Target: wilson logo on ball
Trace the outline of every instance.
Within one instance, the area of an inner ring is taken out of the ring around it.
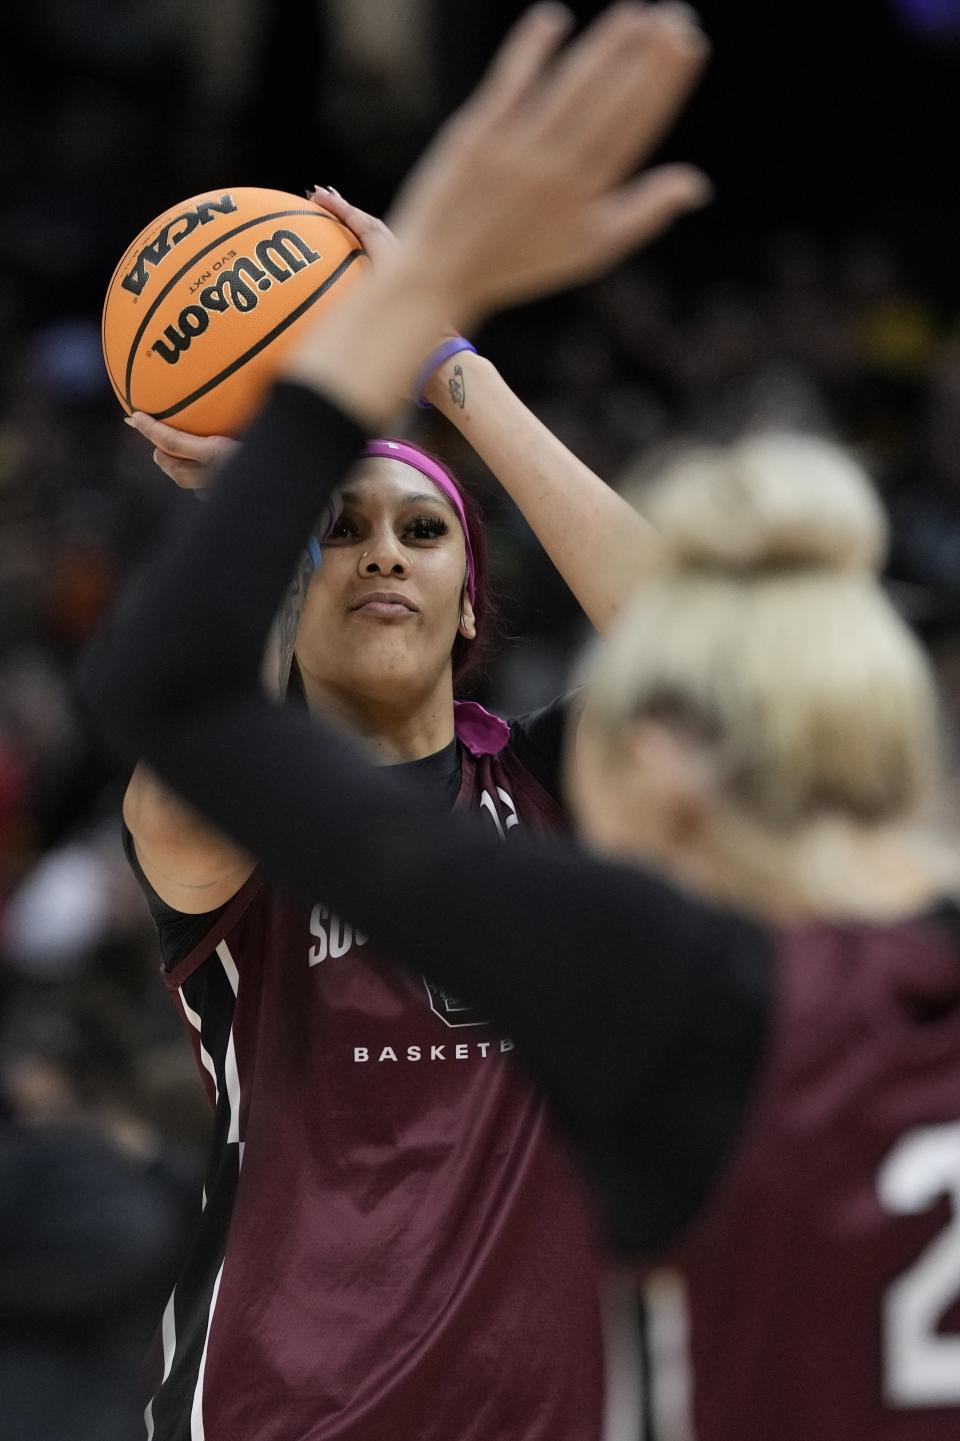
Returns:
[[[291,348],[361,280],[369,262],[357,237],[329,212],[302,197],[264,188],[232,186],[215,188],[173,204],[138,233],[121,256],[106,291],[101,328],[105,364],[118,401],[128,413],[139,409],[193,434],[235,435],[250,422]]]
[[[230,270],[222,271],[216,283],[199,291],[198,301],[183,308],[176,323],[165,327],[162,338],[153,342],[150,349],[171,365],[176,364],[195,338],[207,330],[212,314],[223,313],[231,308],[245,314],[257,308],[261,297],[259,293],[269,291],[275,281],[281,284],[323,257],[291,229],[279,229],[256,245],[253,258],[242,256]]]
[[[228,193],[217,200],[204,201],[193,209],[175,217],[164,225],[155,240],[140,251],[131,269],[121,281],[122,287],[135,296],[140,296],[148,281],[150,266],[156,268],[175,246],[188,237],[198,226],[208,224],[216,214],[237,213],[238,206]]]

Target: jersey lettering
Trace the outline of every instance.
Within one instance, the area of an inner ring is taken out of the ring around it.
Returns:
[[[343,921],[324,904],[318,904],[313,907],[310,922],[310,931],[318,943],[309,949],[308,963],[312,968],[329,958],[336,959],[345,955],[355,945],[362,946],[367,943],[368,937],[349,923]]]
[[[941,1335],[938,1328],[945,1313],[960,1300],[960,1122],[916,1129],[903,1138],[887,1157],[878,1177],[878,1194],[885,1209],[896,1215],[917,1214],[930,1209],[941,1196],[951,1197],[951,1220],[909,1267],[887,1289],[884,1304],[884,1367],[886,1400],[898,1407],[960,1405],[960,1336]]]
[[[505,833],[519,824],[519,819],[514,801],[507,791],[498,786],[495,791],[506,809],[505,818],[502,822],[492,795],[488,790],[484,789],[481,794],[480,801],[480,809],[488,811],[494,822],[501,839],[505,838]]]
[[[502,1038],[498,1042],[482,1041],[460,1042],[448,1047],[448,1042],[429,1046],[429,1060],[434,1062],[463,1061],[475,1056],[485,1060],[491,1052],[491,1044],[495,1047],[493,1054],[505,1055],[514,1049],[514,1043],[509,1038]],[[372,1055],[377,1063],[406,1061],[415,1063],[425,1058],[426,1048],[418,1044],[411,1044],[401,1049],[388,1045],[372,1052],[370,1046],[352,1046],[354,1064],[363,1064],[371,1061]]]

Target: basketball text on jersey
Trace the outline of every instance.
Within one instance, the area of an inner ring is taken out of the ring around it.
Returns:
[[[215,214],[229,214],[237,211],[238,207],[232,196],[225,194],[218,200],[205,200],[193,208],[174,217],[163,225],[156,238],[139,252],[132,267],[121,282],[123,288],[138,298],[148,282],[150,266],[157,267],[173,248],[190,235],[196,228],[209,222]]]
[[[357,1046],[353,1047],[353,1059],[355,1063],[412,1062],[427,1061],[431,1062],[462,1061],[473,1058],[486,1059],[490,1056],[504,1055],[514,1050],[514,1042],[507,1037],[494,1040],[435,1044],[429,1046],[413,1045],[398,1049],[388,1045],[372,1052],[369,1047]]]

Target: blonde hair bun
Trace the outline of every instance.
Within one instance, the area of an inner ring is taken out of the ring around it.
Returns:
[[[667,466],[642,502],[642,509],[657,528],[677,569],[741,573],[820,569],[844,572],[872,572],[880,568],[886,550],[887,528],[883,509],[866,474],[843,449],[824,439],[799,434],[760,433],[746,437],[731,447],[698,447],[686,452]]]

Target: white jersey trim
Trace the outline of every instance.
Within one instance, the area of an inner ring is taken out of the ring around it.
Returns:
[[[240,1082],[235,1047],[233,1025],[231,1026],[224,1063],[224,1075],[230,1110],[230,1120],[227,1140],[227,1144],[236,1143],[240,1148],[239,1160],[242,1164],[243,1149],[240,1137]],[[227,944],[225,940],[218,945],[216,953],[220,959],[235,998],[238,994],[239,978],[238,969]]]
[[[160,1386],[166,1382],[170,1374],[176,1349],[175,1288],[169,1298],[163,1314],[161,1329],[164,1366]],[[152,1397],[147,1406],[144,1415],[146,1426],[147,1441],[153,1441],[154,1430],[153,1407],[154,1398]]]
[[[205,1430],[202,1411],[203,1405],[203,1388],[210,1333],[223,1272],[224,1262],[221,1262],[214,1285],[210,1305],[205,1338],[198,1371],[198,1376],[191,1411],[191,1441],[206,1441]]]
[[[199,1051],[201,1062],[212,1078],[214,1086],[215,1102],[219,1104],[219,1089],[215,1065],[211,1056],[204,1045],[202,1039],[202,1025],[200,1015],[191,1008],[184,995],[183,987],[178,988],[178,994],[185,1014],[189,1022],[197,1032],[199,1040]]]
[[[238,993],[239,979],[238,969],[226,941],[220,942],[216,948],[216,953],[220,959],[235,997]]]

